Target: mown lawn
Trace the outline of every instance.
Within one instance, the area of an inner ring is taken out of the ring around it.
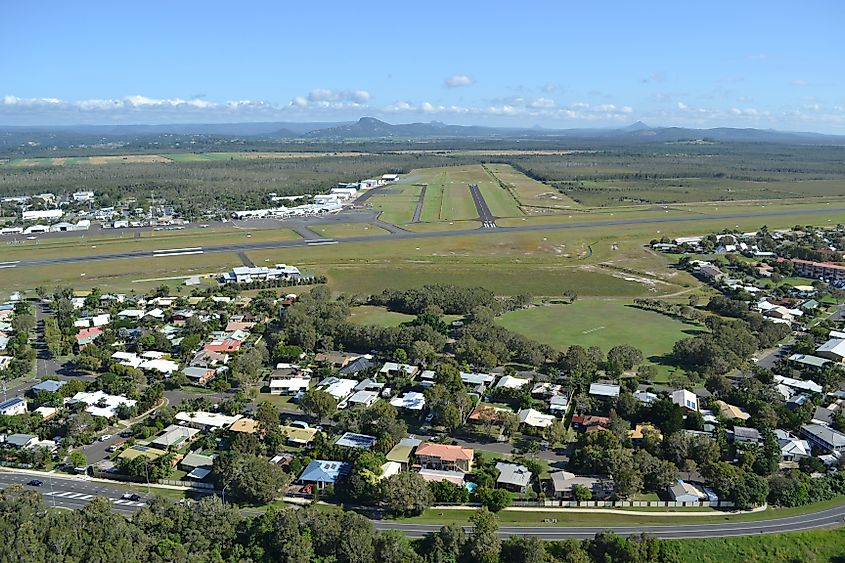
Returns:
[[[383,307],[369,306],[368,305],[351,308],[349,320],[353,323],[363,325],[397,326],[404,322],[413,320],[414,316],[401,313],[390,311]]]
[[[390,233],[382,228],[374,225],[361,223],[350,223],[344,224],[341,223],[337,224],[313,225],[308,228],[326,237],[338,238],[364,236],[386,235]]]
[[[370,266],[341,266],[331,267],[326,270],[330,287],[340,292],[369,294],[381,292],[384,288],[405,289],[432,284],[450,284],[467,287],[483,286],[499,295],[515,295],[525,293],[536,296],[558,296],[568,289],[578,290],[582,295],[605,296],[637,296],[646,293],[642,285],[600,273],[584,271],[573,268],[522,268],[496,265],[492,274],[490,266],[480,265],[420,264],[403,264],[399,267],[374,264]]]
[[[670,351],[676,341],[702,330],[697,326],[681,322],[659,313],[637,309],[621,301],[606,301],[595,299],[581,299],[568,305],[546,305],[504,314],[498,321],[504,327],[561,350],[571,345],[596,346],[606,352],[615,345],[626,344],[639,348],[647,358],[657,359]]]

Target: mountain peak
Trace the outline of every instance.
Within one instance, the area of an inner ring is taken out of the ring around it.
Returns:
[[[619,129],[619,131],[624,131],[633,132],[647,130],[651,129],[651,127],[641,121],[638,121],[630,125]]]

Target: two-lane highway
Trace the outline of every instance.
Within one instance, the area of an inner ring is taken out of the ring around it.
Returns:
[[[775,534],[840,526],[845,522],[845,504],[835,507],[801,515],[755,521],[743,521],[724,516],[724,522],[695,523],[695,519],[719,517],[718,513],[706,516],[674,515],[654,516],[666,519],[664,524],[633,526],[570,526],[544,525],[504,526],[499,529],[500,536],[534,536],[547,540],[587,538],[603,531],[611,531],[621,535],[634,535],[645,533],[664,539],[677,539]],[[144,494],[142,501],[133,501],[121,498],[127,491],[100,481],[88,480],[73,476],[49,476],[2,471],[0,475],[0,489],[15,485],[25,486],[32,478],[44,481],[41,486],[32,488],[44,495],[45,502],[51,506],[78,510],[99,495],[110,500],[115,511],[125,514],[132,514],[142,507],[150,495]],[[374,520],[373,525],[379,530],[397,530],[411,537],[420,537],[440,529],[440,525]],[[208,493],[196,493],[200,496]]]

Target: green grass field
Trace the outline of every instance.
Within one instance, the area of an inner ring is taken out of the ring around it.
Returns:
[[[521,206],[528,207],[551,209],[556,211],[580,207],[576,202],[555,188],[541,182],[531,179],[507,164],[493,163],[484,167],[499,181],[507,185]]]
[[[716,538],[681,540],[673,540],[670,545],[677,555],[679,561],[695,563],[742,561],[748,563],[809,562],[837,562],[845,559],[845,529],[809,531],[772,535],[725,538]]]
[[[387,235],[389,232],[382,228],[374,225],[361,223],[339,223],[335,224],[315,225],[309,227],[311,230],[326,237],[337,238],[365,236]]]
[[[385,222],[398,225],[412,222],[421,189],[421,185],[413,184],[394,184],[387,188],[388,192],[374,195],[367,201],[372,208],[381,212],[379,219]]]
[[[530,270],[530,275],[526,275],[526,269],[516,266],[497,265],[495,277],[490,275],[490,268],[484,265],[440,265],[404,264],[400,267],[373,265],[330,266],[325,271],[332,288],[342,292],[367,294],[379,292],[386,288],[405,289],[431,284],[451,284],[470,287],[481,285],[493,291],[498,295],[514,295],[522,293],[557,296],[569,289],[578,289],[583,295],[602,296],[638,296],[646,294],[646,290],[642,285],[597,272],[581,271],[574,268],[536,268]]]
[[[413,320],[414,316],[390,311],[385,308],[374,306],[359,306],[351,309],[349,318],[352,323],[363,325],[398,326],[404,322]]]
[[[606,301],[594,299],[580,299],[574,303],[567,305],[546,305],[508,313],[502,316],[498,322],[506,328],[561,350],[571,345],[596,346],[606,352],[615,345],[626,344],[639,348],[646,358],[650,358],[654,361],[671,350],[676,341],[702,330],[700,327],[680,322],[659,313],[637,309],[619,301]]]

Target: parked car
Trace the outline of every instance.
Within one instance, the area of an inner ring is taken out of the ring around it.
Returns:
[[[101,436],[100,436],[99,440],[102,442],[104,442],[110,440],[114,436],[110,434],[105,434]]]

